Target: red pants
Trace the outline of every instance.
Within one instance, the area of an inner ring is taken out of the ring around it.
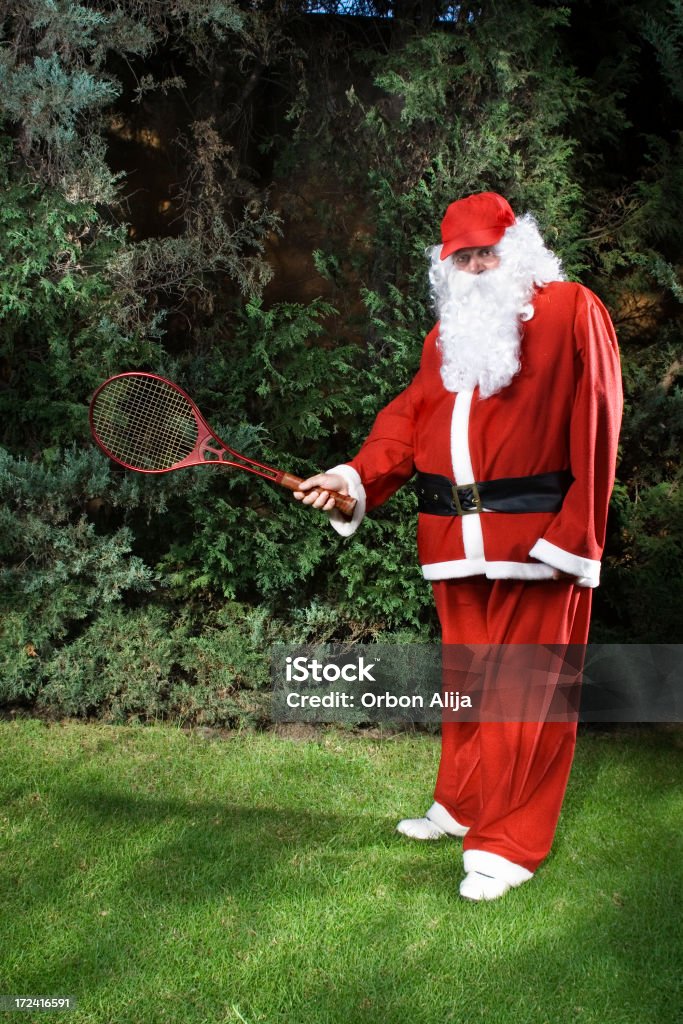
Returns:
[[[510,882],[530,875],[550,851],[574,754],[576,722],[442,722],[442,750],[434,798],[460,823],[470,827],[464,841],[465,869],[510,876]],[[592,592],[567,581],[488,580],[480,576],[466,579],[436,581],[433,588],[444,644],[585,644],[587,640]],[[511,863],[507,865],[492,859],[491,854]]]

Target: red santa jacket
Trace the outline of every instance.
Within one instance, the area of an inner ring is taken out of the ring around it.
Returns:
[[[576,576],[583,586],[598,586],[609,499],[613,484],[622,404],[618,350],[613,325],[601,301],[584,286],[567,282],[554,282],[536,292],[533,317],[524,324],[521,345],[521,370],[508,387],[486,399],[477,391],[448,392],[441,382],[437,324],[426,337],[420,368],[410,385],[380,412],[365,443],[351,462],[330,471],[343,474],[358,505],[350,522],[334,511],[331,516],[334,527],[345,536],[354,532],[366,512],[382,504],[418,470],[445,476],[460,484],[570,470],[574,479],[559,512],[509,513],[485,512],[463,516],[418,515],[418,553],[425,577],[429,580],[481,575],[491,578],[548,579],[556,568]]]

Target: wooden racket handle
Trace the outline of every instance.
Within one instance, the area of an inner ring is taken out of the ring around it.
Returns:
[[[356,499],[335,491],[329,491],[329,495],[335,499],[335,505],[340,511],[346,515],[351,516],[356,504]],[[301,483],[303,483],[303,479],[288,473],[283,473],[281,478],[277,482],[282,486],[292,490],[298,490]]]

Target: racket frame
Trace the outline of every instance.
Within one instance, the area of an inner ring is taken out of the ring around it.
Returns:
[[[171,381],[155,373],[144,371],[128,371],[111,376],[97,388],[92,397],[89,410],[89,423],[92,436],[98,446],[106,456],[126,469],[152,475],[157,475],[198,465],[225,465],[244,470],[291,490],[296,490],[303,479],[242,455],[230,447],[212,430],[196,404],[183,388]],[[151,379],[174,390],[188,403],[197,425],[198,436],[193,449],[186,457],[170,466],[158,469],[142,468],[125,461],[111,452],[98,435],[94,420],[94,412],[98,395],[114,381],[131,377]],[[335,499],[339,508],[348,515],[352,513],[356,500],[347,495],[335,494]]]

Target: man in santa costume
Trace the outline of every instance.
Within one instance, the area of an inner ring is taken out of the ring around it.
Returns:
[[[592,591],[598,584],[610,492],[613,485],[622,402],[617,343],[609,315],[597,297],[584,286],[563,280],[559,259],[546,248],[531,215],[516,217],[504,197],[487,191],[450,204],[441,225],[442,244],[430,250],[430,281],[439,319],[425,340],[420,369],[408,387],[380,412],[364,445],[352,461],[306,480],[296,497],[329,513],[333,525],[344,537],[353,534],[366,512],[382,504],[417,471],[419,556],[425,578],[432,583],[444,644],[586,644]],[[530,879],[550,850],[574,754],[576,721],[443,721],[440,763],[432,805],[423,817],[399,821],[398,832],[419,841],[462,835],[465,873],[459,893],[470,900],[492,900]],[[358,499],[351,520],[339,513],[329,492],[337,490]]]

